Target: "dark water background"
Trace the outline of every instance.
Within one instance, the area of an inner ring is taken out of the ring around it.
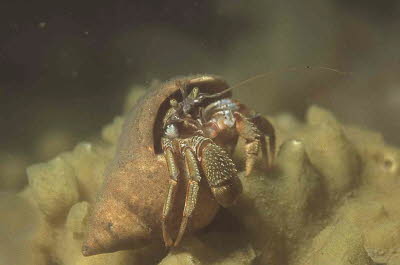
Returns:
[[[18,161],[23,165],[48,159],[59,152],[70,149],[79,141],[93,137],[103,125],[111,121],[114,116],[121,113],[124,96],[132,86],[146,84],[155,78],[163,80],[179,75],[195,73],[211,73],[224,76],[231,84],[263,72],[272,71],[269,79],[258,80],[237,91],[236,96],[263,113],[291,112],[301,119],[308,105],[316,103],[331,109],[342,121],[381,131],[389,143],[400,145],[400,79],[399,75],[400,57],[400,2],[395,0],[381,1],[342,0],[280,1],[221,1],[138,1],[126,0],[104,1],[41,1],[3,0],[0,4],[0,125],[1,132],[0,151],[0,164]],[[311,74],[307,71],[284,71],[293,66],[304,69],[308,66],[323,66],[353,73],[349,76],[327,71],[316,71]]]

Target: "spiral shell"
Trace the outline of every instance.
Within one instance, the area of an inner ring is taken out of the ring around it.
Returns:
[[[127,115],[117,146],[116,155],[106,170],[104,182],[92,211],[85,241],[82,248],[82,253],[86,256],[132,248],[141,247],[157,240],[161,243],[161,215],[164,202],[167,194],[169,177],[166,163],[161,150],[162,120],[169,106],[169,99],[173,97],[179,100],[180,93],[176,82],[185,82],[191,87],[199,87],[201,91],[208,93],[219,92],[229,87],[227,83],[218,77],[207,75],[195,76],[175,79],[149,91]],[[197,206],[193,215],[190,231],[198,230],[211,222],[217,212],[219,206],[212,196],[210,189],[205,183],[201,183]],[[177,227],[181,220],[184,201],[184,180],[179,187],[172,220],[176,223],[173,227]]]

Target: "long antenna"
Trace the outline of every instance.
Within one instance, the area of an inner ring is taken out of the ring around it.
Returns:
[[[309,69],[307,70],[318,69],[339,73],[337,74],[348,75],[354,74],[351,72],[347,72],[332,68],[320,66],[314,67],[308,66],[304,66],[302,67],[292,67],[286,68],[279,70],[275,70],[259,74],[252,77],[244,80],[233,86],[228,89],[221,92],[219,93],[225,93],[233,89],[258,79],[264,78],[270,75],[285,72],[294,72],[299,71],[302,69]]]
[[[275,70],[259,74],[252,77],[244,80],[235,85],[224,90],[220,92],[212,94],[201,93],[198,98],[199,102],[200,102],[205,99],[214,98],[215,98],[219,97],[228,92],[233,90],[233,89],[241,86],[255,80],[264,78],[270,75],[275,74],[282,72],[286,73],[287,72],[293,72],[300,71],[301,68],[312,70],[310,69],[318,69],[325,70],[333,72],[344,75],[349,75],[353,73],[349,72],[341,71],[340,70],[332,68],[320,66],[314,67],[308,66],[304,66],[302,67],[294,67],[286,68],[279,70]],[[185,91],[180,87],[182,95],[185,97],[186,91]]]
[[[234,87],[230,87],[220,92],[212,94],[200,94],[199,98],[201,99],[199,100],[203,100],[209,98],[215,98],[221,96],[226,93],[232,90],[233,88]]]

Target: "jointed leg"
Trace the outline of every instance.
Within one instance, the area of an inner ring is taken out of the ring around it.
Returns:
[[[246,176],[249,176],[253,169],[260,149],[261,142],[259,138],[255,138],[254,140],[247,140],[246,138],[246,144],[245,148],[246,152],[246,168],[245,170]]]
[[[271,168],[274,160],[275,151],[274,146],[272,148],[272,141],[270,137],[268,136],[263,136],[265,137],[261,137],[261,149],[264,159],[266,168],[268,169]]]
[[[264,125],[270,125],[270,123],[260,116],[255,117],[251,120],[239,112],[235,112],[236,124],[236,128],[240,136],[246,140],[246,177],[250,174],[254,167],[260,148],[266,163],[267,168],[270,168],[272,165],[273,157],[275,150],[275,136],[273,127],[271,126],[265,130]],[[266,135],[264,134],[267,132],[267,136],[268,140],[265,140]]]
[[[185,204],[183,212],[183,216],[180,228],[176,239],[174,245],[177,246],[180,242],[184,234],[186,229],[187,223],[193,212],[196,206],[199,188],[199,184],[201,179],[200,171],[198,166],[197,159],[195,154],[192,150],[188,147],[184,149],[185,163],[186,164],[188,175],[189,173],[188,179],[186,195]]]
[[[164,242],[167,247],[173,245],[173,240],[168,232],[167,223],[168,217],[170,216],[176,195],[178,179],[179,175],[179,169],[176,163],[174,155],[172,149],[173,149],[171,140],[163,138],[162,144],[163,144],[164,155],[166,160],[170,176],[168,192],[166,200],[164,204],[162,216],[162,229]]]
[[[260,150],[260,146],[261,142],[260,143],[261,134],[255,125],[249,119],[239,112],[234,113],[236,120],[236,128],[240,136],[246,140],[246,167],[245,172],[247,177],[250,174],[254,167],[255,161],[256,163],[257,156]]]
[[[276,149],[276,141],[275,130],[273,126],[268,119],[267,119],[260,115],[254,116],[251,120],[259,130],[264,137],[261,137],[261,140],[265,142],[261,142],[261,147],[263,154],[263,155],[266,159],[266,164],[267,168],[271,168],[274,160]]]

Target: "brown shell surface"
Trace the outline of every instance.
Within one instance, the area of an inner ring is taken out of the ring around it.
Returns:
[[[156,143],[161,135],[161,123],[162,117],[168,107],[168,102],[171,96],[179,94],[175,81],[180,80],[188,81],[190,85],[199,87],[201,91],[218,92],[229,87],[225,81],[217,77],[206,75],[202,75],[172,80],[155,89],[150,90],[133,108],[127,116],[117,146],[116,154],[105,173],[105,180],[89,219],[88,232],[82,248],[83,254],[87,256],[144,246],[156,240],[161,241],[161,213],[168,188],[169,176],[165,160]],[[204,178],[201,182],[197,206],[191,220],[189,232],[197,230],[209,224],[217,212],[219,207],[212,195]],[[181,220],[185,196],[185,182],[184,173],[179,184],[173,215],[169,222],[172,231],[176,232]],[[178,161],[182,168],[182,161]]]

